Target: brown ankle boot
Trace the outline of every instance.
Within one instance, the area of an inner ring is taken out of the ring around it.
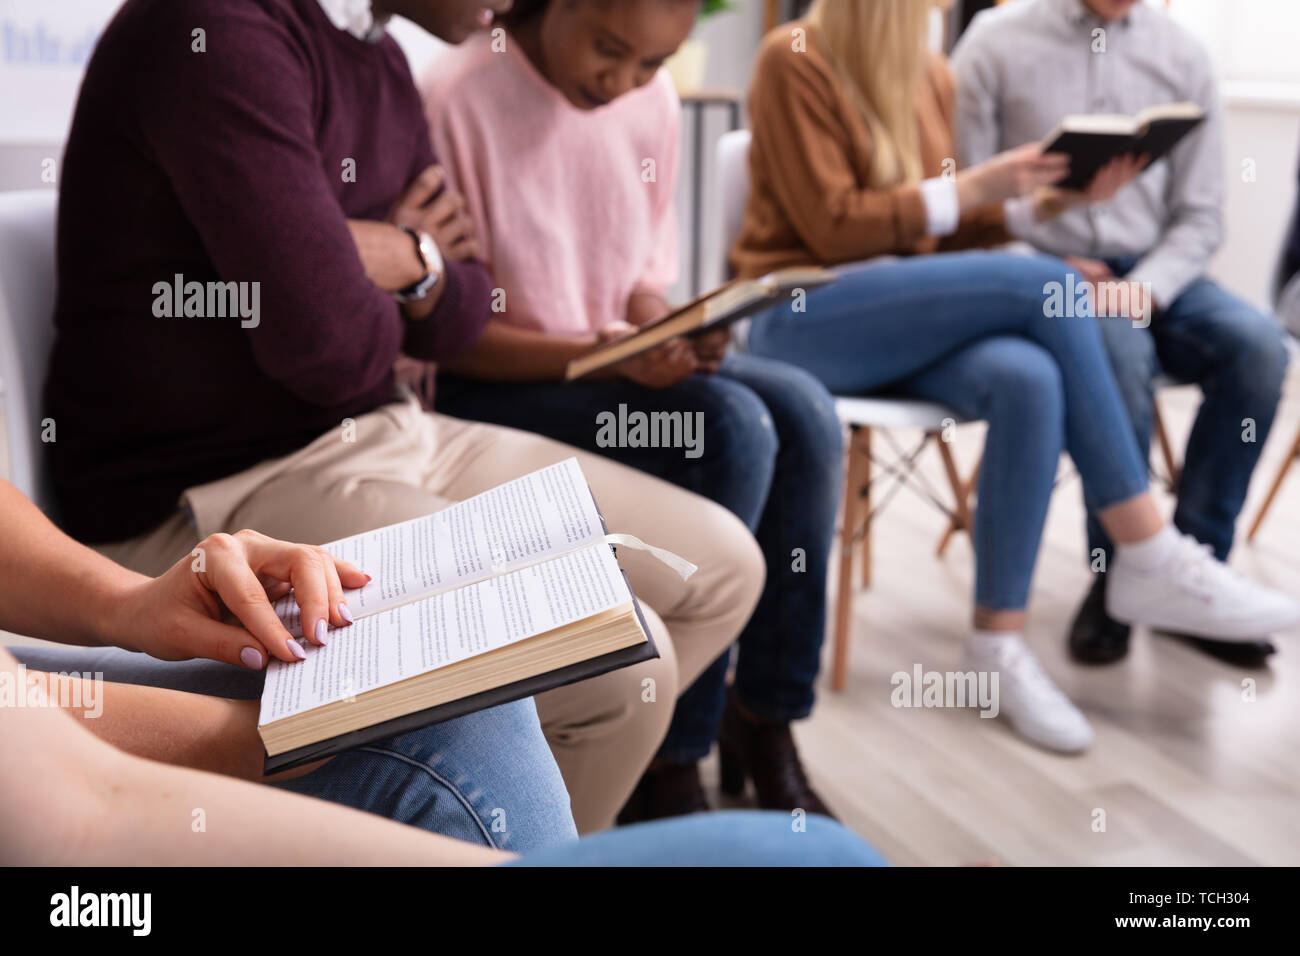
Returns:
[[[798,809],[836,819],[808,782],[788,722],[763,722],[744,713],[733,692],[729,692],[719,734],[721,790],[732,797],[743,794],[746,777],[753,779],[759,808],[790,811]]]
[[[619,825],[710,811],[710,807],[701,784],[697,763],[683,764],[664,764],[647,770],[618,816]]]

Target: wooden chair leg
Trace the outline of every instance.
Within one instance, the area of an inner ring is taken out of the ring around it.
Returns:
[[[953,525],[967,530],[972,528],[969,509],[969,498],[966,492],[966,483],[960,476],[950,445],[939,437],[935,437],[954,498],[954,516],[950,520],[950,530]],[[939,545],[938,554],[942,554],[950,535],[945,534]]]
[[[970,509],[970,502],[978,482],[982,464],[982,455],[977,461],[969,477],[959,490],[954,488],[955,500],[964,502],[969,515]],[[954,513],[950,518],[948,524],[937,548],[937,555],[942,557],[954,533],[959,530],[964,530],[970,535],[973,530],[973,525],[962,527],[958,516]]]
[[[1172,491],[1176,491],[1180,478],[1180,469],[1176,462],[1172,451],[1172,447],[1161,414],[1158,396],[1154,396],[1153,401],[1153,416],[1154,430],[1159,444]]]
[[[855,532],[860,556],[861,578],[861,587],[865,590],[871,587],[873,564],[873,555],[871,537],[871,497],[870,488],[872,479],[871,440],[872,436],[871,427],[860,427],[856,436],[857,443],[852,452],[859,456],[861,472],[859,478],[860,489],[858,519]]]
[[[1253,541],[1261,525],[1297,456],[1300,456],[1300,431],[1298,431],[1295,440],[1290,448],[1268,493],[1253,522],[1247,537],[1248,542]]]
[[[870,429],[863,427],[851,427],[843,498],[840,537],[840,560],[836,601],[831,686],[833,691],[842,691],[846,685],[851,629],[851,616],[853,592],[853,562],[857,532],[863,511],[863,490],[870,460],[865,453],[870,443]]]

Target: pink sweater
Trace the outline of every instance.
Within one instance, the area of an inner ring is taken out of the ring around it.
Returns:
[[[677,231],[673,208],[680,136],[680,104],[667,73],[662,71],[650,84],[594,111],[575,108],[540,75],[512,37],[505,36],[505,52],[495,52],[486,33],[441,54],[419,83],[434,144],[454,183],[463,194],[478,231],[484,259],[504,297],[493,318],[519,327],[555,333],[589,333],[625,316],[629,297],[635,292],[663,293],[677,278]]]

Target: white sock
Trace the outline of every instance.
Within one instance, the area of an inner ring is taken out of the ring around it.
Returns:
[[[967,639],[968,648],[972,651],[978,653],[992,653],[1009,643],[1023,640],[1021,632],[1005,631],[992,631],[974,628]]]
[[[1163,565],[1175,551],[1182,536],[1172,525],[1167,525],[1159,531],[1146,539],[1137,542],[1116,545],[1116,557],[1122,556],[1124,563],[1130,565],[1143,572],[1149,572]]]

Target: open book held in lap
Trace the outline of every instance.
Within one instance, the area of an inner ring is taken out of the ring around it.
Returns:
[[[832,282],[836,277],[834,272],[814,265],[777,270],[755,279],[740,279],[729,282],[662,317],[641,326],[636,333],[609,343],[568,363],[565,377],[569,382],[644,352],[675,338],[724,327],[751,316],[775,304],[779,299]]]
[[[424,517],[353,536],[324,546],[326,550],[372,572],[374,579],[362,589],[346,593],[356,624],[335,630],[327,647],[303,642],[306,660],[294,663],[271,661],[263,692],[258,729],[267,751],[266,773],[277,772],[373,742],[659,656],[610,541],[641,546],[639,541],[608,533],[576,459],[571,458]],[[291,593],[275,606],[290,634],[301,636],[300,612]],[[689,563],[666,556],[683,577],[695,569]]]

